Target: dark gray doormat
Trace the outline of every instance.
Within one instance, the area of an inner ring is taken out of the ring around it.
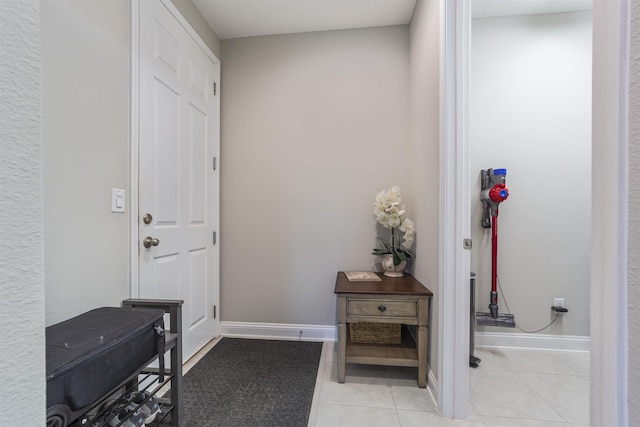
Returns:
[[[226,338],[222,338],[184,377],[184,427],[255,427],[259,426],[280,427],[307,427],[321,353],[322,343]]]

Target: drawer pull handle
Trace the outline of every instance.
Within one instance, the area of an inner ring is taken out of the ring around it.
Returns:
[[[378,310],[381,312],[385,312],[387,308],[384,306],[378,306]]]

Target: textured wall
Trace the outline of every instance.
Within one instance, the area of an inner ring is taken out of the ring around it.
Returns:
[[[408,27],[397,27],[231,39],[222,41],[223,62],[221,169],[221,320],[230,321],[330,325],[335,324],[335,277],[338,270],[369,270],[375,267],[371,251],[376,243],[376,227],[372,212],[375,193],[392,185],[399,185],[404,192],[409,214],[413,201],[408,188],[411,164],[409,146]],[[419,262],[426,262],[426,254],[418,253]],[[423,230],[417,229],[418,240]]]
[[[629,106],[629,198],[628,285],[628,346],[629,426],[640,425],[640,3],[631,1],[632,18],[631,25],[631,60]]]
[[[429,360],[430,369],[437,375],[438,367],[439,293],[439,185],[439,107],[440,27],[440,2],[433,0],[418,0],[410,27],[410,67],[412,135],[411,160],[412,192],[416,227],[420,234],[415,242],[418,259],[415,265],[415,276],[434,293],[431,303],[430,323]]]
[[[507,185],[511,192],[509,199],[500,206],[498,275],[506,297],[499,296],[500,312],[507,312],[507,306],[515,315],[518,326],[527,331],[537,330],[549,324],[555,316],[550,310],[554,297],[565,298],[569,312],[542,334],[589,336],[590,291],[591,181],[591,105],[592,19],[590,11],[570,13],[477,19],[473,19],[470,85],[470,128],[472,235],[472,269],[476,274],[476,307],[478,311],[487,311],[491,281],[491,231],[480,226],[482,207],[480,200],[480,169],[507,167]],[[522,331],[491,327],[492,332],[513,333]]]
[[[0,348],[0,425],[40,426],[45,424],[45,382],[43,256],[42,207],[41,119],[40,110],[40,42],[39,1],[23,1],[0,1],[0,192],[2,200],[0,204],[0,320],[3,330],[3,343]]]

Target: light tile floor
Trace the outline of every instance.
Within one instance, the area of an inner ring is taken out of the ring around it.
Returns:
[[[416,369],[358,365],[347,365],[345,384],[337,383],[335,342],[324,342],[308,427],[425,427],[455,426],[460,427],[583,427],[589,425],[589,353],[512,349],[476,349],[475,354],[482,359],[479,367],[470,370],[471,395],[471,415],[467,420],[457,421],[441,416],[428,389],[418,389],[416,382]],[[220,338],[209,343],[184,365],[185,373],[218,342]]]
[[[482,359],[480,366],[470,371],[471,395],[471,415],[467,420],[457,421],[441,416],[428,389],[418,389],[415,377],[417,369],[358,365],[347,365],[345,384],[337,383],[336,355],[334,342],[324,342],[308,427],[315,427],[399,427],[428,426],[433,427],[448,426],[471,427],[572,427],[589,426],[589,353],[510,349],[476,349],[475,354]]]

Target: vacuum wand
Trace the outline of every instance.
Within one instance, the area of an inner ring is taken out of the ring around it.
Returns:
[[[498,237],[498,224],[499,204],[508,198],[509,193],[505,183],[506,177],[506,169],[490,169],[481,171],[481,179],[482,187],[481,198],[483,205],[483,216],[481,222],[482,227],[487,228],[491,228],[492,244],[491,287],[490,296],[489,313],[476,313],[476,320],[478,325],[494,326],[515,327],[515,320],[513,315],[509,314],[499,314],[498,309],[497,282],[497,259]]]
[[[492,217],[492,259],[491,282],[490,303],[489,308],[491,316],[494,320],[498,318],[497,291],[497,222],[497,215]]]

